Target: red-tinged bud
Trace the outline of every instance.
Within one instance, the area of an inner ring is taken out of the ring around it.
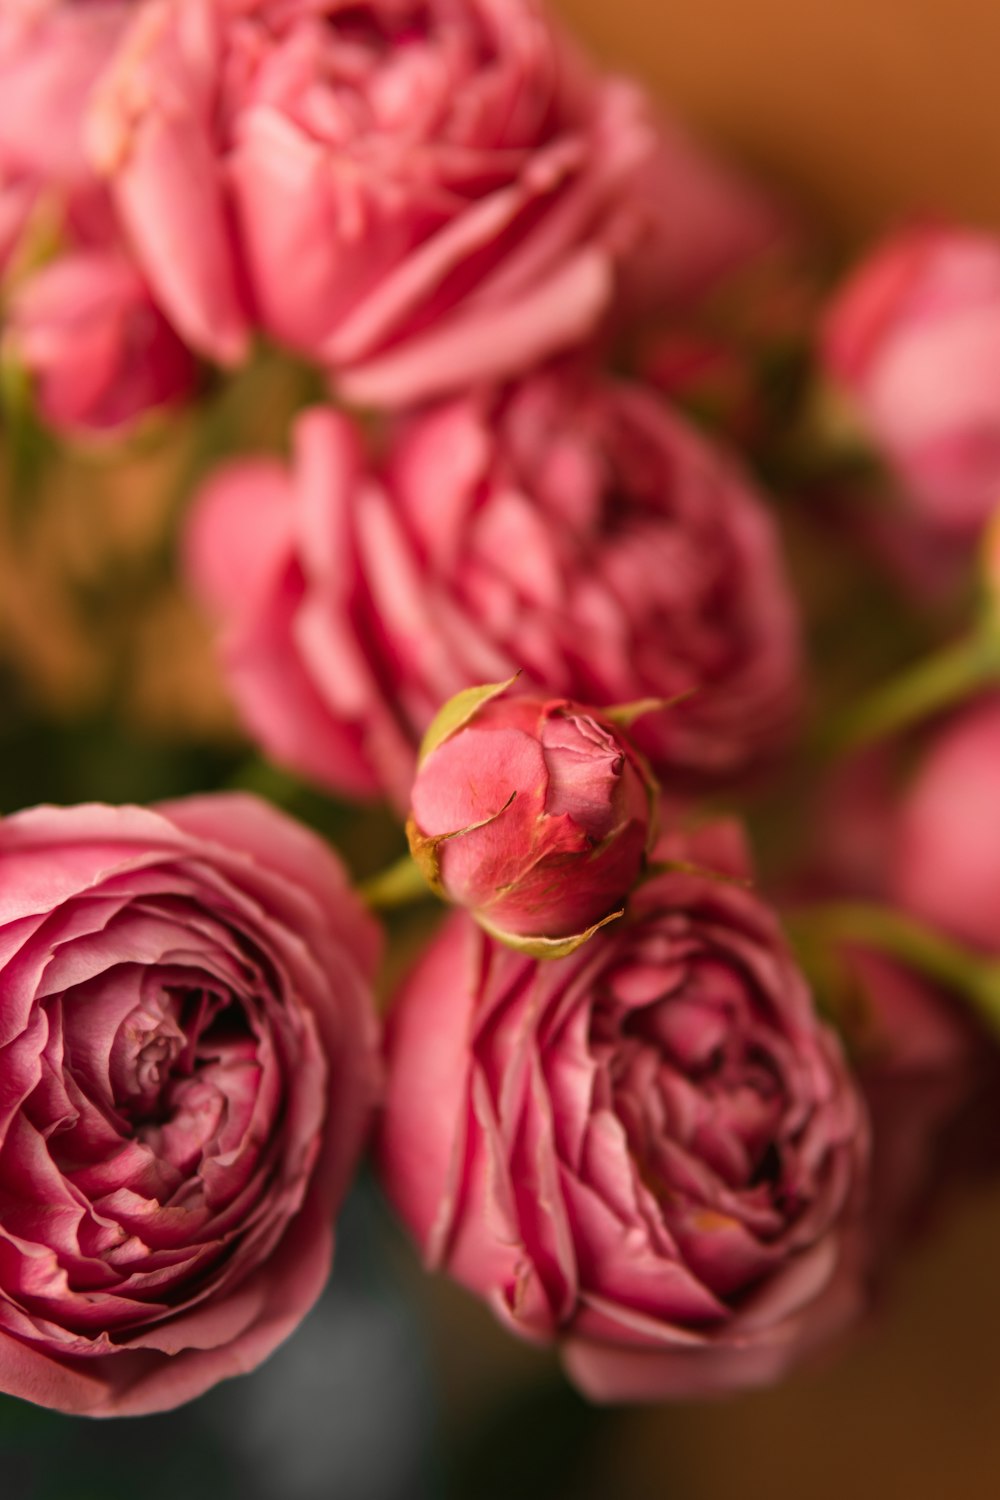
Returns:
[[[503,685],[470,690],[447,704],[427,736],[413,790],[409,832],[411,848],[433,887],[446,899],[469,909],[481,924],[502,940],[538,955],[561,956],[582,942],[595,928],[619,914],[644,868],[657,787],[645,763],[613,719],[571,702],[506,695]]]

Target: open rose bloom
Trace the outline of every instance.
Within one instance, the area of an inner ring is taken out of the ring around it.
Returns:
[[[70,1412],[109,1415],[158,1411],[192,1398],[220,1379],[252,1368],[291,1332],[320,1293],[330,1266],[333,1218],[356,1165],[378,1089],[376,1029],[369,989],[377,948],[375,928],[350,892],[339,864],[320,841],[253,798],[217,795],[149,810],[125,807],[38,808],[0,823],[0,1390]]]
[[[347,399],[367,405],[400,405],[487,378],[515,374],[552,353],[590,338],[618,295],[663,299],[766,244],[775,232],[774,216],[753,191],[734,183],[679,136],[660,133],[642,90],[590,68],[536,0],[373,0],[348,7],[331,0],[153,0],[139,7],[101,88],[90,120],[89,143],[150,282],[171,319],[198,350],[226,364],[243,358],[254,325],[328,367]]]
[[[801,696],[798,624],[774,522],[740,470],[645,389],[575,368],[542,373],[520,383],[420,410],[395,426],[381,462],[366,452],[359,428],[339,412],[316,407],[298,419],[291,469],[271,459],[240,461],[212,476],[195,502],[187,535],[188,576],[220,626],[220,647],[226,679],[246,724],[270,754],[321,783],[352,795],[385,792],[406,808],[420,740],[443,702],[464,688],[521,674],[522,688],[603,708],[650,698],[679,701],[670,713],[647,716],[635,725],[635,740],[665,785],[717,786],[786,748]]]
[[[657,786],[627,737],[612,721],[573,703],[505,695],[503,685],[462,694],[445,707],[425,740],[413,789],[407,830],[412,852],[435,890],[446,899],[466,907],[489,932],[523,951],[558,957],[589,936],[594,927],[618,915],[642,871],[655,829]]]
[[[860,1217],[865,1198],[869,1145],[865,1112],[835,1037],[820,1020],[769,909],[728,876],[746,875],[738,852],[700,842],[668,852],[722,867],[722,876],[668,871],[638,888],[625,921],[600,932],[570,958],[541,964],[492,944],[464,915],[450,921],[398,995],[390,1024],[388,1097],[379,1146],[384,1184],[431,1266],[443,1268],[484,1297],[509,1328],[528,1339],[559,1341],[570,1377],[595,1398],[626,1400],[705,1394],[771,1381],[839,1331],[859,1309],[864,1263]]]

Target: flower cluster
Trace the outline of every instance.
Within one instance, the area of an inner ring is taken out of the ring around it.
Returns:
[[[651,697],[676,702],[674,711],[637,724],[636,739],[661,775],[715,784],[779,750],[790,735],[800,690],[797,620],[773,520],[737,468],[645,390],[575,369],[532,376],[522,383],[402,417],[378,466],[368,459],[357,425],[326,408],[307,411],[296,425],[291,472],[270,459],[241,461],[212,476],[192,508],[187,547],[193,584],[219,622],[223,668],[249,728],[276,758],[338,791],[367,794],[383,790],[405,807],[420,739],[443,701],[465,687],[522,673],[525,685],[604,707]]]
[[[349,855],[365,864],[365,827],[350,805],[382,798],[396,817],[400,863],[355,888],[325,839],[231,782],[150,806],[38,806],[0,820],[0,1389],[72,1413],[145,1413],[169,1407],[264,1359],[317,1299],[331,1262],[334,1221],[371,1132],[380,1180],[428,1262],[471,1288],[517,1336],[557,1346],[570,1380],[599,1401],[697,1397],[774,1381],[851,1328],[944,1187],[993,1168],[1000,1017],[1000,384],[1000,240],[944,226],[911,228],[884,245],[828,297],[792,216],[664,120],[639,86],[589,61],[536,0],[9,0],[0,17],[0,254],[4,370],[19,485],[57,461],[43,428],[70,446],[172,458],[185,511],[170,541],[246,736],[283,770],[250,765],[235,782],[336,794]],[[382,935],[370,908],[436,896],[456,907],[390,998],[383,1045],[374,997]],[[869,645],[898,585],[912,619],[891,661],[921,640],[939,651],[870,695]],[[131,570],[99,615],[129,629],[160,555]],[[744,827],[718,809],[752,815],[767,877],[757,881]],[[981,613],[955,640],[978,568]]]
[[[196,354],[228,367],[245,361],[257,329],[313,359],[352,401],[393,406],[520,372],[549,355],[587,342],[616,308],[678,297],[769,242],[780,229],[774,210],[660,121],[636,84],[595,71],[534,0],[373,0],[351,7],[308,0],[92,0],[17,0],[0,21],[0,267],[31,239],[34,209],[57,215],[66,246],[36,292],[30,279],[17,301],[16,342],[26,363],[56,385],[47,415],[65,427],[101,428],[189,392]],[[138,390],[134,358],[137,346],[146,350]]]
[[[0,1175],[0,1388],[73,1411],[106,1414],[151,1412],[184,1400],[263,1357],[293,1328],[321,1291],[332,1253],[332,1216],[348,1186],[378,1094],[377,1031],[370,992],[379,938],[323,843],[255,799],[207,797],[150,810],[131,807],[38,808],[0,822],[0,980],[4,993]]]

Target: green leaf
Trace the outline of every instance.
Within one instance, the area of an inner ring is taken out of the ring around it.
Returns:
[[[509,689],[521,674],[519,672],[504,682],[474,686],[461,691],[446,702],[435,717],[425,734],[421,744],[418,759],[418,766],[423,764],[429,754],[469,722],[481,706]]]
[[[650,713],[666,711],[690,699],[697,690],[693,688],[668,699],[650,698],[599,709],[600,716],[620,727],[627,730],[640,718]]]
[[[358,893],[372,910],[381,911],[399,908],[430,897],[429,885],[434,886],[417,858],[408,854],[386,869],[362,883],[358,888]]]
[[[896,735],[1000,682],[1000,623],[988,615],[972,635],[921,661],[861,699],[838,725],[821,740],[818,748],[830,759],[852,753],[880,740]]]

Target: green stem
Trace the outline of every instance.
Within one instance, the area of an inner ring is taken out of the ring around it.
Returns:
[[[432,894],[419,867],[410,855],[406,854],[385,870],[363,882],[359,888],[359,893],[368,906],[375,910],[385,910],[397,908],[430,898]]]
[[[823,748],[833,757],[858,749],[906,729],[972,695],[991,684],[1000,683],[1000,629],[991,621],[965,640],[924,661],[862,700],[833,731]]]
[[[1000,1033],[1000,962],[978,955],[894,909],[855,903],[831,903],[788,915],[788,925],[793,934],[806,939],[820,936],[828,942],[853,943],[871,947],[904,961],[927,977],[959,993],[975,1008],[995,1032]]]
[[[3,466],[6,472],[7,507],[13,541],[22,543],[37,512],[44,475],[56,449],[35,415],[31,382],[23,367],[0,345],[0,423],[3,429]]]
[[[310,790],[293,776],[259,757],[251,757],[230,777],[227,786],[229,790],[249,792],[308,822]],[[372,910],[389,910],[429,899],[433,894],[412,856],[407,852],[389,867],[357,885],[358,894]]]

